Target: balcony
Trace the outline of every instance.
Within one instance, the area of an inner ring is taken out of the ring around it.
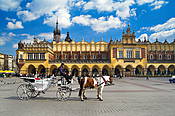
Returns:
[[[46,59],[26,59],[26,61],[46,61]]]
[[[148,63],[175,63],[175,60],[148,60]]]
[[[140,60],[144,58],[115,58],[118,59],[123,59],[123,60],[127,59],[136,60]]]
[[[60,60],[62,59],[57,59],[55,60],[49,60],[49,63],[63,63],[61,62],[68,63],[75,63],[79,64],[84,63],[110,63],[110,60],[108,59],[68,59]]]

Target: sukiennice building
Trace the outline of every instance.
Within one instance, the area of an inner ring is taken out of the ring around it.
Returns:
[[[54,37],[52,43],[45,40],[39,42],[35,37],[33,43],[22,43],[21,40],[18,44],[18,49],[16,50],[17,58],[17,63],[21,74],[33,74],[38,73],[38,74],[42,73],[51,74],[55,73],[57,68],[59,67],[62,62],[64,62],[66,70],[70,72],[74,75],[79,75],[79,76],[87,74],[91,75],[94,73],[99,73],[105,75],[137,76],[150,75],[154,76],[165,75],[163,76],[170,75],[175,75],[175,40],[169,44],[166,40],[162,43],[157,40],[152,43],[145,39],[144,41],[138,40],[137,42],[135,39],[135,33],[131,31],[129,24],[126,31],[122,33],[121,41],[113,41],[112,38],[109,42],[101,41],[97,42],[91,41],[92,42],[87,42],[83,40],[80,42],[76,42],[71,39],[68,32],[66,37],[64,41],[60,41],[61,36],[61,32],[58,26],[58,21],[53,33]]]

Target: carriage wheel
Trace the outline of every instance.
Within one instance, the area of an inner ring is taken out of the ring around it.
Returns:
[[[34,90],[31,95],[31,98],[36,98],[39,94],[39,92]]]
[[[17,89],[16,93],[19,99],[23,100],[27,100],[31,97],[32,91],[31,92],[31,87],[30,86],[32,85],[26,84],[21,84]]]
[[[66,100],[70,97],[71,93],[71,89],[68,87],[61,87],[60,89],[59,87],[56,93],[56,96],[59,101]]]
[[[35,90],[33,85],[29,84],[28,88],[29,88],[31,92],[30,97],[30,98],[34,98],[38,96],[39,94],[39,92]]]

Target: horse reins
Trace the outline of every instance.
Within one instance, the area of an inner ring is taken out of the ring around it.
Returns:
[[[99,86],[103,84],[104,83],[106,84],[108,81],[107,82],[103,76],[102,77],[102,78],[104,82],[100,83],[101,84],[97,84],[97,86]]]

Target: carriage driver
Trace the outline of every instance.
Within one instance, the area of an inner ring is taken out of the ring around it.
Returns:
[[[57,69],[60,71],[60,75],[64,77],[68,83],[68,84],[71,83],[72,75],[71,77],[71,73],[70,75],[69,72],[65,70],[64,65],[65,67],[64,63],[61,63],[61,66]]]

